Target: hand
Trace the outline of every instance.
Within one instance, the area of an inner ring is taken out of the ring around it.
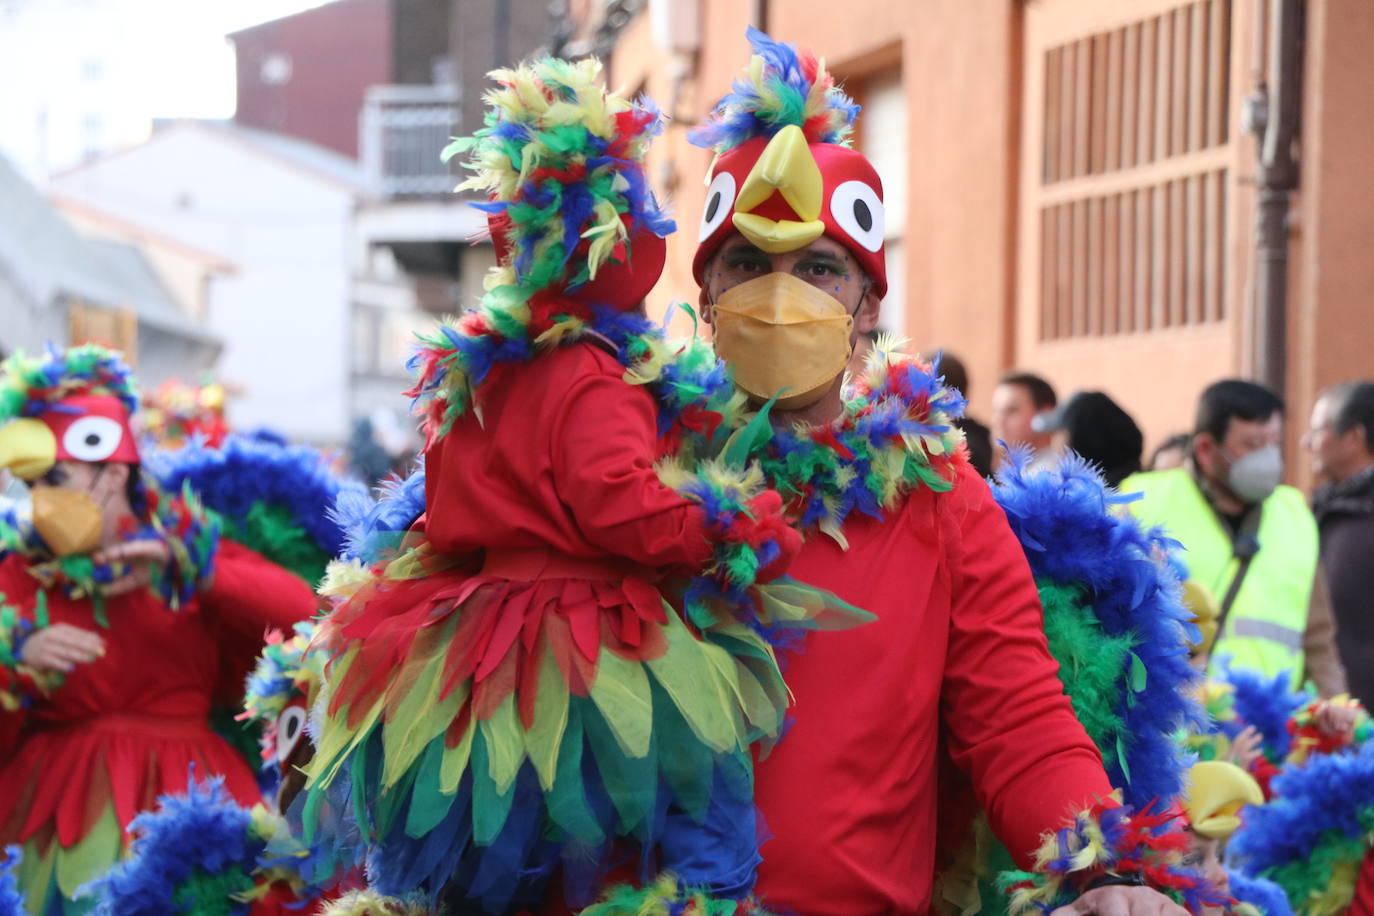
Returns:
[[[1161,893],[1149,887],[1110,885],[1087,891],[1075,901],[1052,912],[1050,916],[1188,916],[1188,911]]]
[[[107,564],[124,563],[131,567],[129,572],[110,583],[105,590],[106,597],[116,597],[146,587],[151,583],[153,567],[164,569],[171,561],[171,552],[166,543],[160,540],[143,539],[125,542],[93,554],[94,562]]]
[[[1263,742],[1263,735],[1253,726],[1246,726],[1235,738],[1224,758],[1249,772],[1252,763],[1262,754],[1261,746]]]
[[[37,672],[56,672],[69,673],[77,665],[91,662],[103,655],[104,643],[101,637],[93,632],[63,623],[57,623],[36,631],[24,641],[20,655],[20,662]]]
[[[1322,734],[1329,737],[1345,735],[1354,729],[1358,715],[1358,711],[1356,707],[1337,702],[1326,701],[1320,704],[1315,713],[1315,723]]]

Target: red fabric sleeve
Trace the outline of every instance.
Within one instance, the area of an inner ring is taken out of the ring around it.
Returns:
[[[1366,854],[1356,881],[1355,894],[1349,907],[1346,912],[1346,916],[1374,916],[1374,850],[1370,850]]]
[[[14,750],[17,743],[19,734],[25,721],[25,714],[23,710],[9,711],[0,708],[0,766]]]
[[[10,603],[19,603],[25,616],[30,612],[35,580],[24,572],[23,559],[16,553],[11,553],[0,562],[0,596],[4,596]],[[13,752],[26,717],[24,709],[11,711],[0,707],[0,765]],[[6,689],[6,671],[0,669],[0,690]]]
[[[201,594],[202,607],[233,631],[259,639],[267,629],[274,628],[288,632],[296,622],[309,618],[317,610],[316,598],[310,586],[299,577],[240,544],[224,539],[220,543],[209,588]]]
[[[709,558],[711,548],[705,536],[702,510],[661,483],[653,467],[657,412],[648,393],[607,374],[588,374],[573,382],[552,433],[554,478],[559,498],[570,510],[587,540],[610,553],[649,566],[695,571]]]
[[[942,500],[942,532],[950,568],[953,602],[941,704],[952,758],[968,775],[993,829],[1023,868],[1029,868],[1042,834],[1062,826],[1066,816],[1112,791],[1098,752],[1073,713],[1057,675],[1057,664],[1048,650],[1039,598],[1024,554],[985,482],[965,467],[954,492]]]
[[[242,700],[244,679],[255,663],[268,629],[277,629],[288,635],[296,622],[310,618],[317,609],[316,595],[304,580],[241,544],[222,538],[209,588],[201,594],[202,608],[221,631],[219,642],[222,667],[215,693],[217,701],[237,707]]]

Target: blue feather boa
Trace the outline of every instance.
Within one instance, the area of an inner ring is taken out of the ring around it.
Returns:
[[[129,828],[134,837],[129,858],[77,891],[77,897],[97,900],[95,916],[161,916],[168,913],[212,916],[240,916],[251,911],[251,900],[275,885],[293,887],[302,905],[318,896],[318,889],[307,886],[299,876],[314,856],[285,831],[285,823],[259,806],[249,811],[235,802],[224,789],[222,776],[199,782],[192,775],[185,795],[159,797],[157,808],[138,815]]]
[[[1282,888],[1272,882],[1262,878],[1250,877],[1238,871],[1228,869],[1229,886],[1230,894],[1240,902],[1248,904],[1258,909],[1262,916],[1294,916],[1293,910]]]
[[[1334,841],[1364,839],[1363,846],[1368,846],[1367,838],[1374,829],[1374,742],[1367,742],[1351,752],[1316,756],[1303,765],[1287,768],[1273,780],[1274,800],[1260,807],[1248,809],[1244,826],[1232,838],[1229,850],[1230,858],[1241,863],[1247,872],[1258,875],[1287,864],[1308,862],[1316,851]]]
[[[380,484],[376,498],[361,490],[352,489],[342,490],[330,511],[331,519],[343,533],[344,544],[339,556],[343,559],[356,559],[368,565],[381,561],[387,552],[396,548],[409,528],[425,512],[425,472],[421,465],[404,478],[389,477]]]
[[[8,846],[3,851],[3,858],[0,858],[0,916],[27,916],[24,898],[18,887],[15,874],[20,858],[20,851],[18,846]]]
[[[249,876],[266,844],[250,836],[251,813],[231,801],[220,777],[203,784],[190,783],[187,796],[163,796],[158,809],[138,815],[129,828],[136,836],[131,848],[131,858],[79,890],[77,896],[98,899],[97,916],[153,916],[181,910],[174,903],[185,884],[198,874],[241,873],[240,890],[250,890],[254,882]],[[247,913],[248,904],[232,905],[222,900],[223,913]]]
[[[286,509],[293,524],[304,532],[313,544],[329,556],[337,555],[344,544],[344,533],[327,512],[341,493],[360,486],[347,483],[331,472],[322,454],[311,447],[283,445],[262,438],[232,435],[217,449],[195,442],[175,451],[154,453],[143,464],[167,491],[176,492],[187,482],[206,507],[236,523],[244,522],[255,505],[261,503]]]
[[[1115,710],[1124,724],[1124,740],[1115,748],[1102,748],[1111,783],[1123,790],[1125,803],[1142,810],[1179,794],[1187,762],[1174,736],[1184,727],[1200,720],[1201,712],[1186,691],[1196,676],[1188,663],[1189,613],[1181,603],[1179,583],[1164,559],[1177,543],[1114,510],[1132,499],[1107,488],[1096,471],[1076,454],[1065,457],[1056,468],[1030,471],[1028,453],[1018,452],[996,478],[991,488],[1024,550],[1038,582],[1081,586],[1105,636],[1129,636],[1137,662],[1123,676]]]
[[[1288,730],[1289,719],[1305,704],[1315,698],[1315,694],[1291,689],[1289,672],[1281,672],[1270,679],[1257,672],[1222,664],[1216,680],[1232,686],[1231,708],[1235,717],[1233,721],[1217,723],[1215,729],[1232,739],[1247,726],[1255,727],[1263,737],[1262,749],[1270,762],[1279,763],[1286,758],[1292,746],[1292,736]]]

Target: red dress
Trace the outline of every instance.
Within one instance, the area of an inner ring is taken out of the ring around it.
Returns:
[[[1024,554],[984,481],[965,466],[953,491],[944,495],[918,489],[881,522],[854,512],[844,526],[847,552],[826,535],[812,534],[792,568],[793,575],[878,615],[877,622],[849,631],[812,635],[785,673],[795,697],[795,722],[771,755],[757,764],[756,798],[771,836],[763,845],[758,894],[770,909],[824,916],[927,913],[936,851],[937,775],[942,737],[955,763],[968,774],[993,829],[1025,868],[1043,832],[1057,828],[1066,814],[1111,791],[1099,753],[1075,717],[1056,675],[1057,666],[1047,647],[1039,600]]]
[[[108,630],[96,624],[92,604],[51,591],[47,594],[50,623],[66,623],[98,633],[105,642],[104,656],[73,670],[58,689],[22,713],[0,713],[0,846],[19,842],[25,849],[20,878],[32,911],[39,912],[43,898],[56,887],[63,898],[116,861],[123,851],[120,830],[164,793],[184,793],[192,763],[198,778],[221,774],[230,793],[246,807],[262,800],[255,776],[245,759],[211,729],[208,718],[217,693],[236,700],[267,628],[286,629],[315,612],[315,598],[307,583],[239,544],[221,540],[210,586],[181,611],[171,612],[146,588],[107,601]],[[0,563],[0,592],[22,610],[32,609],[39,584],[25,571],[25,557],[13,554]],[[62,906],[49,896],[48,906]]]

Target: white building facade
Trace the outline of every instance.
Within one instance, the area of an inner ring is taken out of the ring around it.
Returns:
[[[292,438],[329,446],[347,437],[350,409],[349,329],[351,323],[352,219],[362,185],[354,162],[304,142],[229,125],[185,121],[163,128],[143,144],[105,156],[51,178],[53,192],[233,263],[233,273],[217,278],[210,291],[205,323],[225,344],[218,368],[222,379],[243,392],[229,403],[230,424],[241,429],[268,427]]]

